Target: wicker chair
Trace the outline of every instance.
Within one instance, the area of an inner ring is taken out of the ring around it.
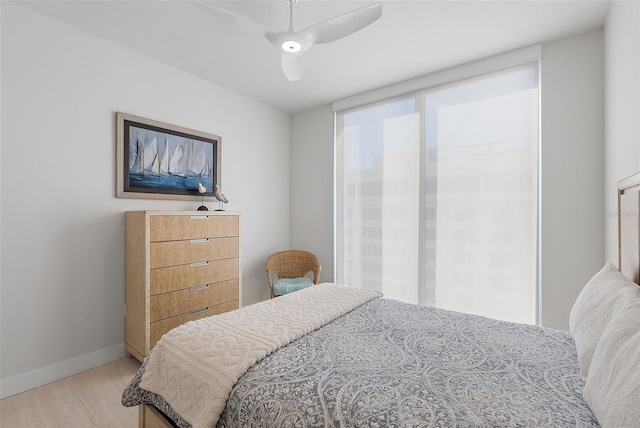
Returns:
[[[287,250],[277,252],[269,256],[265,263],[265,268],[268,278],[270,290],[271,298],[307,287],[318,283],[321,267],[319,260],[316,255],[308,251],[296,250]],[[313,272],[313,280],[305,276],[310,272]]]

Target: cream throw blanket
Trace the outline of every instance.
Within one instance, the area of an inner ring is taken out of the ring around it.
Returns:
[[[193,428],[214,427],[223,411],[232,388],[238,379],[255,363],[275,350],[321,327],[374,298],[381,297],[380,293],[324,283],[314,286],[267,301],[262,302],[220,315],[189,322],[165,334],[150,353],[140,386],[145,390],[161,395],[179,415],[191,424]]]

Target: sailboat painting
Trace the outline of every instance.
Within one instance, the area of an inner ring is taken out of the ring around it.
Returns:
[[[216,184],[220,186],[220,165],[221,139],[217,136],[118,113],[118,147],[122,146],[122,153],[117,155],[122,161],[122,186],[117,195],[121,197],[134,197],[181,199],[180,195],[192,200],[194,195],[199,198],[203,196],[198,191],[198,184],[202,184],[207,190],[204,196],[212,196]]]

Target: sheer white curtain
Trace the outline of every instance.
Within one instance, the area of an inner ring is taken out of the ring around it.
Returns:
[[[382,291],[386,297],[519,322],[535,323],[537,310],[538,162],[539,101],[538,66],[535,62],[414,93],[407,96],[337,112],[336,119],[336,281],[352,286]]]

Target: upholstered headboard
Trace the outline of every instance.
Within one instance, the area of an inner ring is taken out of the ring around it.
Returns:
[[[630,278],[635,282],[640,284],[640,219],[639,215],[640,209],[640,172],[618,182],[618,227],[619,259],[618,266],[621,273]]]

